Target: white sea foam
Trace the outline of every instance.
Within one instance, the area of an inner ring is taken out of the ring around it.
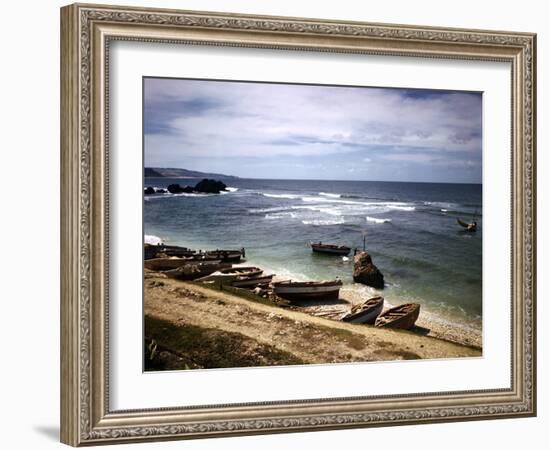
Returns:
[[[153,235],[145,235],[144,238],[144,242],[145,244],[154,245],[158,245],[163,244],[163,242],[161,238],[157,236]]]
[[[319,192],[319,195],[331,198],[341,198],[341,196],[340,194],[328,193],[323,192]]]
[[[285,211],[289,208],[285,207],[274,207],[270,208],[254,208],[248,209],[248,212],[253,213],[263,213],[278,212]]]
[[[292,199],[296,199],[300,197],[298,195],[288,194],[274,194],[262,193],[262,195],[271,198]]]
[[[385,218],[376,218],[368,216],[367,215],[366,219],[368,222],[372,222],[380,224],[383,223],[389,223],[393,220]]]
[[[226,187],[226,190],[230,192],[235,192],[239,190],[239,188],[235,187]]]
[[[321,226],[336,225],[345,223],[345,221],[342,217],[341,219],[327,220],[302,220],[302,223],[305,225]]]
[[[388,208],[397,210],[406,211],[414,211],[416,208],[413,206],[405,206],[391,205],[387,205]]]
[[[265,219],[274,220],[286,218],[296,218],[296,214],[291,212],[278,212],[280,213],[265,214]]]
[[[340,216],[342,215],[342,211],[338,208],[336,208],[328,206],[318,205],[320,206],[309,206],[295,205],[290,207],[295,210],[305,210],[323,213],[335,216]]]

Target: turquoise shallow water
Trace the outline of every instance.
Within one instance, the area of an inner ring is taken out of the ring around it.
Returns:
[[[231,179],[226,181],[232,192],[220,195],[162,195],[144,198],[144,234],[158,236],[168,243],[203,249],[246,247],[247,261],[286,277],[300,279],[331,279],[337,276],[346,284],[345,290],[355,290],[365,296],[375,292],[352,283],[352,264],[339,258],[313,254],[307,245],[311,241],[321,241],[362,248],[364,231],[366,234],[366,248],[372,255],[375,263],[384,274],[387,286],[382,293],[391,304],[412,301],[421,303],[425,309],[447,318],[481,328],[482,304],[482,185],[459,184],[284,180]],[[474,234],[462,232],[456,222],[457,216],[468,222],[477,213],[478,232]],[[162,178],[146,178],[145,186],[165,187],[174,182],[185,184],[185,180]]]

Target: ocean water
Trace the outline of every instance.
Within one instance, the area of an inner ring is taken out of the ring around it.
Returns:
[[[167,243],[199,249],[232,248],[246,247],[247,263],[261,266],[266,271],[297,280],[315,280],[340,278],[344,283],[343,291],[366,298],[377,293],[374,289],[352,283],[353,253],[347,262],[340,257],[313,254],[307,243],[321,241],[362,249],[364,232],[366,249],[372,256],[374,262],[384,275],[386,284],[382,294],[389,303],[419,302],[425,310],[447,319],[480,328],[482,312],[482,185],[473,184],[408,183],[387,182],[231,179],[226,181],[231,191],[220,195],[187,194],[148,196],[144,197],[144,234],[158,236]],[[145,178],[145,186],[165,187],[174,182],[184,185],[186,180],[163,178]],[[478,223],[478,233],[466,233],[457,225],[456,218],[469,221],[475,216]]]

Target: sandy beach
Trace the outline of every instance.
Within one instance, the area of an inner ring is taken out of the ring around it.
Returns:
[[[471,337],[463,344],[451,342],[453,334],[444,326],[421,315],[416,332],[376,328],[371,326],[350,324],[313,315],[314,311],[303,311],[281,307],[259,297],[242,297],[228,292],[168,278],[162,273],[146,271],[144,285],[145,338],[150,342],[153,338],[156,345],[156,357],[164,370],[177,369],[273,365],[308,364],[469,357],[478,357],[482,355],[481,349]]]

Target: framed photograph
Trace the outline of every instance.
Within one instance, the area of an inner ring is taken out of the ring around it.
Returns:
[[[442,28],[75,4],[61,9],[62,314],[61,345],[61,441],[74,446],[100,444],[534,416],[536,412],[535,284],[536,36],[530,33]]]

